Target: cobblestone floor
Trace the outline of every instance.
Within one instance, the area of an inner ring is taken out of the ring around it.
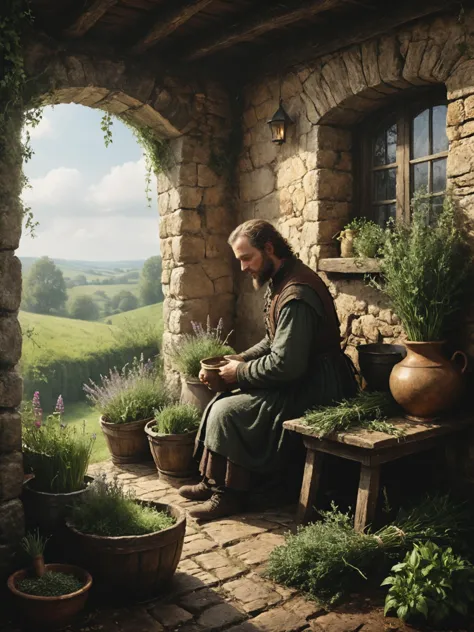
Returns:
[[[339,610],[328,613],[295,591],[273,583],[262,576],[270,550],[284,541],[283,534],[294,527],[292,506],[284,509],[249,513],[210,523],[199,525],[188,517],[186,535],[182,557],[169,591],[158,599],[143,605],[109,607],[90,605],[88,610],[73,628],[72,632],[170,632],[178,629],[182,632],[210,632],[224,630],[231,632],[297,632],[304,629],[310,632],[375,632],[416,630],[392,618],[384,618],[381,608],[361,598]],[[194,504],[180,497],[174,487],[158,478],[156,471],[151,465],[139,465],[116,467],[108,462],[92,467],[92,475],[101,471],[116,475],[142,499],[176,504],[190,509]],[[19,632],[14,628],[0,626],[0,632]]]

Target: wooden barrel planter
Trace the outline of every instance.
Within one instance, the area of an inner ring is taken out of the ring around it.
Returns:
[[[196,463],[193,458],[194,447],[197,432],[193,431],[181,434],[162,434],[154,432],[152,429],[156,423],[153,419],[145,427],[145,431],[150,445],[150,449],[156,466],[159,473],[169,477],[182,478],[187,478],[197,473]]]
[[[101,428],[104,434],[113,463],[118,465],[122,464],[135,463],[150,460],[150,452],[147,439],[144,430],[145,426],[151,419],[140,420],[133,422],[119,424],[107,422],[101,416],[100,421]]]
[[[87,571],[75,566],[63,564],[46,564],[46,571],[63,573],[75,576],[83,585],[77,592],[54,597],[47,597],[25,594],[17,588],[18,583],[28,576],[28,570],[19,570],[8,578],[8,588],[15,599],[23,629],[48,632],[55,632],[68,626],[83,609],[86,603],[92,583],[92,577]]]
[[[139,536],[130,536],[108,537],[85,534],[75,529],[71,523],[67,523],[69,534],[69,546],[73,556],[90,571],[94,578],[94,591],[104,596],[124,598],[133,601],[145,601],[159,594],[169,583],[178,565],[182,551],[186,526],[186,519],[184,510],[176,506],[152,502],[142,503],[153,507],[158,511],[166,511],[177,520],[173,526],[158,532]]]
[[[68,517],[72,506],[81,500],[83,494],[87,493],[89,486],[95,480],[87,475],[84,480],[84,489],[69,493],[51,493],[35,490],[34,485],[35,480],[34,476],[23,483],[22,499],[24,507],[26,524],[29,529],[38,528],[44,533],[50,535],[63,528]]]
[[[193,405],[203,413],[207,406],[215,396],[216,394],[205,385],[198,380],[188,380],[182,380],[182,386],[180,403]]]

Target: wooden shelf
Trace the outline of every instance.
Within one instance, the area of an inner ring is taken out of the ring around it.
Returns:
[[[325,258],[318,261],[318,270],[326,272],[345,274],[355,274],[378,273],[380,272],[380,264],[378,259],[333,258]]]

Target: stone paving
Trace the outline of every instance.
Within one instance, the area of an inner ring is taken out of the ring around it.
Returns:
[[[293,527],[294,506],[276,510],[271,509],[234,516],[230,518],[200,525],[188,517],[186,534],[182,557],[176,573],[166,594],[146,604],[109,606],[90,603],[87,611],[70,632],[171,632],[178,629],[182,632],[298,632],[304,630],[311,632],[382,632],[390,630],[408,631],[416,629],[405,625],[393,618],[383,618],[381,606],[360,597],[342,609],[327,613],[314,602],[307,600],[299,593],[269,581],[264,576],[265,563],[271,550],[285,541],[283,534]],[[142,499],[177,504],[188,509],[195,504],[178,496],[175,486],[159,479],[153,465],[135,465],[116,467],[108,462],[91,467],[91,475],[102,471],[110,475],[116,475]],[[18,632],[17,628],[3,627],[0,622],[0,632]]]

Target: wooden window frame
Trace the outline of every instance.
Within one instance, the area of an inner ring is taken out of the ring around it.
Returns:
[[[384,111],[374,120],[372,116],[370,121],[360,126],[357,141],[360,157],[355,175],[355,181],[356,185],[355,198],[358,202],[355,210],[357,216],[375,220],[373,195],[374,187],[374,172],[397,167],[396,188],[396,220],[410,221],[410,201],[413,194],[413,187],[412,166],[418,163],[429,162],[428,175],[428,182],[430,187],[432,175],[432,163],[438,159],[447,158],[448,150],[419,158],[411,159],[412,135],[411,127],[413,119],[426,109],[435,107],[439,105],[447,105],[446,91],[436,90],[426,93],[414,100],[405,98]],[[396,163],[376,167],[372,164],[374,140],[377,132],[387,128],[396,123],[397,127]],[[432,148],[432,109],[430,109],[429,141]],[[394,201],[381,201],[380,206],[394,203]]]

